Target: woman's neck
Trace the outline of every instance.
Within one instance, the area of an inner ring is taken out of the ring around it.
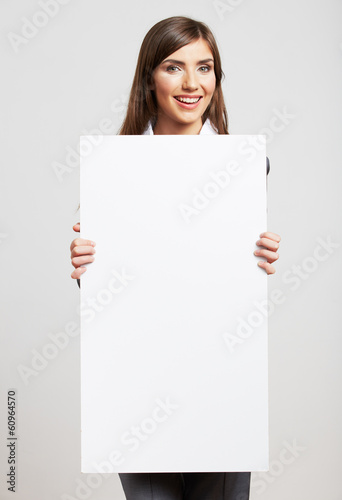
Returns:
[[[202,122],[201,118],[200,118],[194,122],[188,123],[183,124],[178,122],[169,120],[165,120],[158,118],[157,122],[153,130],[153,135],[197,135],[200,133],[202,126]]]

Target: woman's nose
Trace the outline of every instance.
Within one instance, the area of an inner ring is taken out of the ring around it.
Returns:
[[[198,84],[196,76],[193,73],[189,72],[185,74],[183,81],[183,88],[194,90],[195,90],[198,88]]]

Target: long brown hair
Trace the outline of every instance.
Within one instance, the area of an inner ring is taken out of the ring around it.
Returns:
[[[157,114],[157,104],[154,91],[150,89],[154,69],[166,58],[171,54],[189,43],[202,39],[206,41],[213,55],[216,80],[216,87],[210,103],[202,116],[202,125],[208,117],[211,123],[219,134],[228,134],[228,119],[222,91],[221,82],[225,75],[222,69],[219,51],[213,34],[207,25],[202,22],[183,16],[174,16],[160,21],[149,30],[142,43],[139,54],[135,73],[130,93],[128,107],[125,119],[119,131],[118,135],[141,135],[151,119],[152,127],[156,124]]]

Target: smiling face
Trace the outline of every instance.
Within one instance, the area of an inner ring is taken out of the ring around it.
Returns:
[[[154,134],[198,134],[202,126],[201,117],[208,106],[215,91],[216,78],[215,76],[213,55],[206,41],[201,38],[184,46],[167,57],[154,71],[151,90],[154,90],[158,106],[158,113],[157,120],[154,130]]]

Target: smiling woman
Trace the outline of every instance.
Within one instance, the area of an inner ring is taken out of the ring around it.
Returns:
[[[214,36],[206,24],[186,17],[177,16],[160,21],[149,30],[142,43],[128,103],[127,113],[118,135],[174,134],[228,134],[228,119],[221,86],[221,82],[224,76],[221,66],[220,56]],[[237,472],[180,472],[174,473],[119,473],[120,478],[127,500],[248,500],[249,496],[251,472],[247,471]],[[86,265],[94,261],[95,242],[76,237],[70,245],[72,266],[76,267],[70,277],[77,279],[80,287],[80,277],[87,269]],[[279,235],[266,231],[261,233],[256,245],[261,248],[254,251],[255,255],[266,260],[258,260],[258,264],[268,274],[274,274],[273,262],[278,259]],[[231,235],[233,244],[239,244],[236,235]],[[80,223],[74,225],[74,231],[80,232]],[[223,174],[216,172],[216,179]],[[227,181],[227,173],[223,172]],[[222,186],[222,179],[218,184]]]
[[[150,121],[155,134],[198,134],[208,118],[216,133],[228,135],[228,119],[221,86],[221,82],[224,76],[219,51],[214,37],[208,26],[201,22],[183,16],[176,16],[161,21],[152,27],[146,35],[141,45],[130,95],[126,117],[119,132],[121,135],[142,134]]]

